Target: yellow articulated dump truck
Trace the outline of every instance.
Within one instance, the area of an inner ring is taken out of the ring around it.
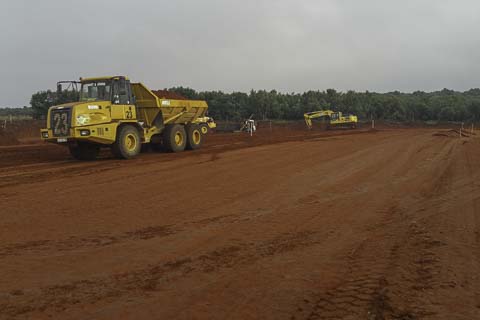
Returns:
[[[82,78],[75,84],[80,85],[79,96],[79,101],[53,106],[49,109],[47,119],[47,128],[41,130],[41,138],[48,142],[66,145],[74,158],[81,160],[92,160],[96,158],[101,147],[109,147],[117,158],[128,159],[137,156],[140,152],[142,144],[150,143],[154,148],[160,146],[170,152],[178,152],[188,149],[193,150],[201,147],[203,141],[202,126],[207,125],[201,122],[205,117],[208,106],[205,101],[179,100],[160,98],[141,83],[132,83],[127,77],[121,76],[114,77]],[[57,90],[61,90],[61,84]]]

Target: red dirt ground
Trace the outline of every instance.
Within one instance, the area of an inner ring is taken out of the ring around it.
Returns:
[[[22,144],[26,144],[37,143],[41,142],[40,137],[40,128],[45,126],[44,121],[36,120],[16,120],[12,122],[7,121],[7,122],[0,121],[0,146],[6,146]]]
[[[52,145],[0,147],[0,319],[446,319],[480,319],[480,192],[480,141],[475,135],[461,138],[446,131],[426,129],[404,129],[313,132],[275,127],[272,132],[265,128],[252,137],[242,134],[211,134],[202,150],[177,154],[146,153],[131,161],[114,160],[107,153],[96,162],[73,162],[64,148]]]

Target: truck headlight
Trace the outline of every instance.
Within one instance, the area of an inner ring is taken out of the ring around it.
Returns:
[[[86,114],[81,114],[76,117],[76,122],[78,126],[82,126],[87,125],[90,121],[90,115]]]
[[[49,136],[48,132],[42,132],[42,137],[44,138],[48,138]]]
[[[83,136],[89,136],[90,134],[90,130],[86,129],[82,129],[84,130],[80,130],[80,135]]]

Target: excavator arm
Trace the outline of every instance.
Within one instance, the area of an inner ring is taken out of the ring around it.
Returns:
[[[328,110],[320,110],[322,111],[317,111],[306,113],[304,115],[305,122],[308,128],[311,129],[312,127],[312,119],[314,119],[324,117],[328,117],[330,118],[333,113],[336,113],[334,111]]]

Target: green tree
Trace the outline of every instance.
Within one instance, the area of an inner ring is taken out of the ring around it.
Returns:
[[[30,102],[33,112],[33,117],[37,119],[44,118],[47,114],[49,108],[54,105],[58,105],[78,101],[79,97],[78,92],[65,90],[58,94],[48,90],[46,91],[40,91],[32,95]]]

